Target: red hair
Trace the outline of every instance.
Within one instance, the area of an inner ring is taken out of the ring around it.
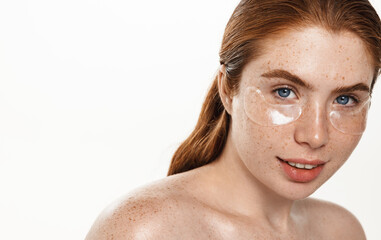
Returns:
[[[234,94],[238,89],[242,71],[246,64],[260,55],[261,51],[260,43],[274,34],[280,33],[289,29],[310,26],[320,26],[332,32],[349,31],[361,38],[365,44],[374,64],[374,76],[371,86],[372,90],[379,74],[381,53],[381,22],[375,10],[367,0],[242,0],[235,9],[226,27],[220,51],[220,63],[224,65],[226,76],[224,86],[227,93]],[[168,175],[184,172],[207,164],[215,160],[219,155],[224,147],[228,134],[230,117],[225,110],[219,96],[217,80],[216,76],[203,104],[199,118],[195,128],[191,134],[179,147],[173,156],[169,170]]]

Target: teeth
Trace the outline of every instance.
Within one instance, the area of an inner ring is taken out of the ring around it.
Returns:
[[[296,163],[296,167],[299,168],[304,168],[304,164]]]
[[[304,164],[291,162],[287,162],[289,165],[300,169],[312,169],[318,166],[316,165]]]
[[[307,169],[311,169],[317,166],[318,165],[312,165],[306,164],[305,167]]]

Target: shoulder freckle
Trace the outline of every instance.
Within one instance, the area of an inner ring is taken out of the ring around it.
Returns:
[[[160,227],[160,222],[163,216],[171,207],[168,207],[168,200],[161,197],[153,196],[139,196],[139,193],[138,196],[130,197],[120,200],[106,208],[100,215],[92,227],[86,239],[86,240],[105,239],[115,239],[115,240],[128,238],[135,239],[136,235],[144,232],[144,236],[150,235],[154,232],[159,231]],[[163,208],[167,208],[164,212]]]
[[[177,178],[167,178],[167,180],[159,181],[138,189],[126,196],[109,205],[100,215],[93,225],[86,239],[86,240],[111,239],[117,240],[122,239],[132,239],[136,240],[143,239],[161,239],[160,236],[164,236],[167,231],[169,226],[175,225],[180,222],[179,217],[179,207],[184,211],[184,205],[179,202],[185,202],[184,198],[189,199],[182,189],[185,182],[175,180]]]

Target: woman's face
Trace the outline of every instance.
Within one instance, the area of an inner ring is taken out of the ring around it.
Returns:
[[[239,91],[232,99],[230,113],[232,118],[231,135],[238,157],[255,178],[269,188],[283,196],[292,199],[301,199],[311,194],[337,171],[348,158],[360,140],[362,130],[358,123],[364,120],[364,115],[358,114],[352,120],[348,114],[358,99],[364,100],[369,94],[369,89],[373,75],[373,68],[371,60],[361,39],[349,32],[330,33],[322,28],[312,27],[296,31],[290,31],[275,38],[266,40],[263,54],[259,57],[247,64],[243,71]],[[264,111],[280,105],[297,105],[302,112],[292,120],[286,123],[274,121]],[[264,102],[252,101],[247,101],[249,88],[258,89]],[[339,108],[339,117],[335,119],[329,115]]]

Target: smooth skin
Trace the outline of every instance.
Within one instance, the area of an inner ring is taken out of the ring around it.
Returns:
[[[219,76],[220,95],[226,110],[231,116],[231,124],[226,144],[219,158],[210,164],[190,171],[165,178],[135,191],[111,205],[98,217],[85,240],[112,239],[257,239],[357,239],[365,239],[365,234],[360,224],[352,214],[340,206],[308,197],[337,171],[348,158],[360,140],[361,135],[344,134],[333,127],[327,118],[326,110],[330,104],[337,104],[335,89],[361,83],[370,87],[373,75],[372,61],[362,41],[355,35],[349,32],[331,33],[320,27],[311,27],[287,32],[265,41],[263,54],[248,64],[243,71],[239,91],[234,95],[224,92],[224,70],[222,66]],[[292,86],[301,96],[307,95],[314,101],[296,122],[281,126],[263,127],[251,121],[247,116],[243,107],[243,94],[245,87],[257,84],[283,85]],[[305,183],[295,182],[285,174],[278,159],[301,158],[309,160],[319,159],[325,162],[323,169],[316,179]],[[295,75],[313,88],[305,89],[285,79],[262,78],[263,73],[280,68]],[[364,94],[357,91],[350,94]]]

